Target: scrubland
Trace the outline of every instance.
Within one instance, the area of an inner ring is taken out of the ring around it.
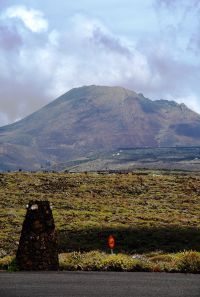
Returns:
[[[26,204],[31,200],[49,200],[53,206],[53,214],[58,235],[58,239],[61,269],[98,270],[153,271],[182,271],[199,272],[200,262],[199,256],[200,248],[200,175],[191,173],[150,171],[149,172],[115,173],[110,174],[100,173],[52,173],[44,172],[32,173],[16,172],[0,174],[0,268],[9,267],[17,248],[22,224],[26,211]],[[111,233],[116,239],[115,255],[111,255],[107,245],[107,238]],[[194,265],[192,269],[188,264]]]

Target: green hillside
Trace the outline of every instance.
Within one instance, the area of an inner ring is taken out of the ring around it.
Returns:
[[[27,173],[25,172],[0,174],[0,257],[9,254],[13,254],[16,250],[23,220],[26,210],[26,205],[29,200],[49,200],[53,205],[53,213],[59,237],[59,252],[76,251],[107,250],[107,235],[112,234],[116,236],[116,251],[125,252],[146,252],[160,250],[164,252],[173,252],[193,249],[200,252],[200,174],[170,174],[155,172],[148,172],[121,174],[75,173]]]

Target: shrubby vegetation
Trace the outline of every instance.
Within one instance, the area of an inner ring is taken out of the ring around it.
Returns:
[[[143,269],[157,270],[172,270],[198,272],[199,254],[195,252],[187,252],[191,250],[200,251],[200,222],[199,218],[200,208],[200,175],[189,173],[170,173],[157,171],[153,172],[143,172],[122,174],[78,173],[74,174],[66,173],[12,173],[0,174],[0,255],[1,261],[6,256],[15,254],[21,230],[22,224],[26,211],[25,207],[29,200],[49,200],[53,205],[53,212],[59,239],[59,253],[65,264],[69,270],[73,256],[81,257],[81,267],[92,267],[98,270],[101,265],[108,270],[117,269],[122,270]],[[147,255],[155,253],[151,258],[150,269],[148,261],[144,262],[142,267],[133,264],[142,259],[132,259],[127,255],[143,254]],[[108,256],[107,238],[111,233],[116,237],[115,256]],[[87,263],[87,254],[92,259],[91,264]],[[173,253],[179,253],[176,262]],[[76,264],[72,264],[72,269],[75,269]],[[154,252],[158,250],[162,251],[160,253]],[[183,254],[178,252],[185,250]]]
[[[59,256],[60,270],[77,271],[115,271],[142,272],[173,272],[196,273],[200,273],[200,253],[193,251],[185,251],[181,253],[165,254],[159,252],[139,255],[139,254],[132,255],[124,254],[108,254],[104,252],[98,251],[93,251],[89,252],[79,252],[61,253]],[[13,256],[6,256],[0,260],[0,269],[11,271],[17,271],[17,267]]]
[[[200,273],[200,253],[199,253],[192,251],[186,251],[184,252],[179,254],[178,257],[178,261],[177,265],[180,272],[181,272]]]
[[[147,271],[154,272],[181,272],[200,273],[200,252],[191,251],[179,253],[169,254],[148,254],[138,255],[116,254],[110,255],[102,252],[96,251],[86,253],[74,252],[70,253],[60,254],[60,269],[63,270],[103,271],[120,271],[143,272]]]

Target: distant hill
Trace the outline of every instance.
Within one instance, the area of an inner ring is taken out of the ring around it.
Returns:
[[[55,164],[83,158],[100,153],[113,151],[119,148],[150,147],[197,146],[200,146],[200,115],[192,111],[183,104],[179,104],[173,101],[161,100],[152,101],[146,98],[141,94],[120,87],[86,86],[85,87],[77,88],[71,90],[43,108],[20,121],[0,128],[0,170],[28,169],[36,170],[50,166]]]

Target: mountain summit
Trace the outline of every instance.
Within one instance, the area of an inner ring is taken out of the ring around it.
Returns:
[[[146,98],[141,94],[119,87],[89,86],[77,88],[71,90],[43,108],[20,121],[0,128],[0,169],[2,170],[22,168],[36,170],[47,165],[83,157],[93,153],[113,151],[118,148],[149,147],[154,147],[163,146],[167,147],[176,146],[191,146],[200,145],[200,115],[190,110],[183,104],[178,104],[174,101],[160,100],[153,101]]]

